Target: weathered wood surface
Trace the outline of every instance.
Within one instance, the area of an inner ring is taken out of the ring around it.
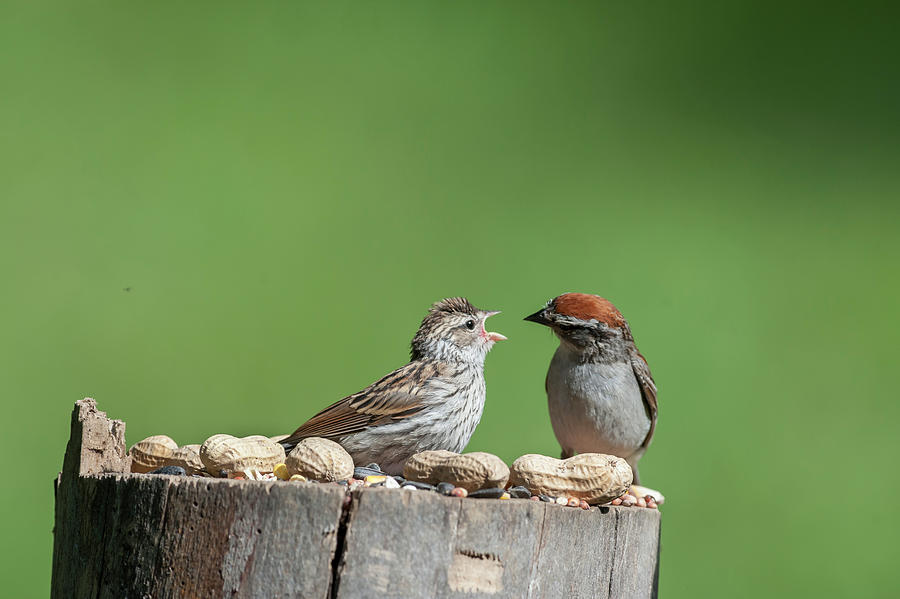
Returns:
[[[372,488],[355,491],[348,506],[340,486],[127,474],[129,462],[125,453],[124,422],[108,420],[90,399],[76,403],[63,471],[56,482],[56,516],[52,598],[300,597],[349,599],[375,597],[431,598],[457,597],[526,598],[634,598],[656,596],[660,512],[635,508],[596,508],[586,511],[526,500],[499,501],[450,498],[433,493]]]
[[[107,420],[91,401],[78,402],[63,471],[58,480],[52,590],[52,597],[327,597],[331,579],[331,560],[335,550],[344,494],[337,486],[307,485],[302,494],[287,485],[231,481],[223,479],[119,474],[100,474],[128,466],[124,456],[124,423]],[[119,442],[119,452],[109,448]]]
[[[438,598],[461,597],[555,598],[564,597],[617,598],[651,596],[655,583],[659,528],[659,511],[634,508],[596,508],[586,511],[526,500],[497,501],[450,498],[431,493],[399,493],[386,489],[363,489],[350,508],[336,598],[353,599],[377,596]]]

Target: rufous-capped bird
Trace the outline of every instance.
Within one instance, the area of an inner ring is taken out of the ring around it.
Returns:
[[[635,484],[639,483],[638,463],[652,441],[657,419],[657,389],[646,360],[638,350],[627,321],[611,302],[597,295],[578,293],[565,293],[549,301],[544,307],[524,319],[549,327],[561,342],[550,363],[545,382],[550,418],[555,435],[561,446],[563,459],[579,453],[601,453],[615,455],[626,459],[633,471]]]

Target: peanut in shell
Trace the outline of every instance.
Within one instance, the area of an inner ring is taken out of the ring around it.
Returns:
[[[170,459],[168,465],[180,466],[185,469],[186,473],[190,475],[197,474],[205,472],[205,468],[200,458],[199,452],[201,445],[197,444],[191,444],[177,448]]]
[[[404,465],[403,476],[408,480],[431,484],[446,482],[465,489],[469,492],[485,488],[505,487],[511,471],[499,457],[485,452],[476,452],[461,454],[443,450],[418,452],[409,458]]]
[[[594,453],[585,453],[563,460],[536,454],[526,454],[517,459],[512,465],[510,471],[510,484],[514,486],[520,485],[526,487],[534,494],[583,499],[590,505],[594,505],[606,503],[620,496],[627,491],[631,484],[633,476],[631,468],[625,459],[610,455]]]
[[[167,465],[171,465],[171,459],[178,447],[174,440],[165,435],[155,435],[146,438],[134,444],[128,453],[132,456],[131,472],[140,473],[146,473]]]
[[[354,465],[352,457],[340,444],[327,439],[316,437],[310,437],[301,440],[290,452],[284,461],[290,475],[299,474],[310,480],[325,481],[332,482],[350,479],[354,472]]]
[[[285,462],[285,453],[283,447],[264,436],[256,435],[240,438],[225,434],[217,434],[207,439],[200,447],[199,453],[200,459],[206,471],[214,476],[219,476],[222,471],[229,475],[251,469],[266,473],[273,472],[275,465]]]

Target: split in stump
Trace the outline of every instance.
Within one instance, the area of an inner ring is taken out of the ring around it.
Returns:
[[[426,491],[367,488],[354,490],[350,504],[344,507],[345,487],[337,485],[130,474],[122,421],[108,419],[91,398],[76,402],[63,470],[56,481],[56,506],[51,596],[55,598],[189,597],[332,598],[402,597],[407,598],[493,597],[524,598],[634,598],[656,597],[660,517],[658,510],[614,507],[583,510],[526,500],[483,500],[452,498]]]

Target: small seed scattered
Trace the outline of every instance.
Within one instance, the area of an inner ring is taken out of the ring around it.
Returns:
[[[468,493],[466,489],[461,487],[454,487],[452,491],[451,490],[451,495],[455,497],[460,497],[462,498],[467,497]]]
[[[662,505],[665,500],[664,496],[659,491],[638,485],[632,484],[630,492],[636,496],[641,496],[645,498],[645,500],[649,501],[648,496],[653,498],[657,505]]]
[[[468,493],[468,497],[474,498],[478,498],[497,499],[501,498],[506,492],[503,488],[488,488],[484,489],[481,489]]]
[[[504,492],[499,498],[501,500],[508,500],[512,497],[511,496],[508,492]]]
[[[579,507],[581,502],[578,498],[573,497],[569,497],[571,498],[568,498],[567,505],[570,507]]]
[[[622,498],[620,497],[618,498],[616,498],[611,501],[611,504],[617,506],[622,504]]]
[[[384,481],[384,487],[392,489],[397,489],[401,486],[393,477],[387,476]]]
[[[568,499],[564,497],[558,497],[554,499],[556,504],[565,506],[568,505]]]
[[[508,491],[512,498],[528,498],[532,496],[530,490],[523,486],[513,486]]]
[[[291,477],[288,471],[287,467],[284,463],[280,463],[275,466],[273,470],[274,475],[278,478],[282,480],[289,480]]]
[[[356,467],[353,472],[353,478],[362,479],[364,480],[367,476],[380,475],[385,475],[385,473],[378,470],[372,469],[365,467]]]
[[[642,497],[638,497],[636,501],[638,507],[642,508],[646,508],[647,504],[646,500]]]
[[[370,475],[366,476],[364,480],[365,486],[370,486],[381,483],[384,483],[388,477],[385,475]]]
[[[296,474],[291,476],[289,480],[292,482],[305,482],[307,481],[306,477],[303,476],[299,474]]]
[[[532,501],[541,501],[539,496],[534,495],[536,496],[531,496],[530,499]]]
[[[182,476],[186,475],[185,469],[179,466],[164,466],[149,472],[148,474],[154,474],[171,475]]]
[[[635,497],[629,494],[622,497],[621,505],[625,507],[631,507],[636,505],[637,501]]]
[[[657,505],[656,501],[648,501],[647,504],[647,508],[654,509],[658,509],[658,503]]]
[[[541,502],[552,502],[555,500],[549,496],[545,494],[539,494],[538,497]]]
[[[581,500],[580,503],[580,507],[584,510],[588,510],[590,509],[590,505],[584,500]]]
[[[370,463],[364,466],[364,467],[368,469],[375,470],[381,472],[383,472],[380,467],[380,465],[376,463]]]
[[[400,487],[403,490],[411,491],[415,491],[419,490],[418,488],[412,485],[408,484],[405,484]]]
[[[452,484],[445,482],[441,482],[437,484],[436,489],[438,492],[444,495],[451,495],[454,488]]]
[[[410,481],[406,480],[401,486],[405,487],[406,486],[410,486],[419,490],[423,490],[434,491],[436,490],[435,486],[426,483],[422,483],[415,481]]]

